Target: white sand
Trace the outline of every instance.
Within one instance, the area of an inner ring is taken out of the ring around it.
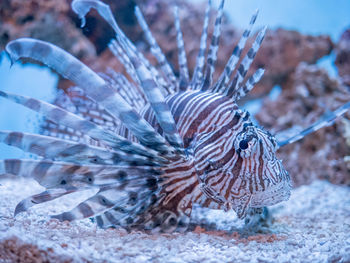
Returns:
[[[215,222],[218,229],[223,229],[227,231],[212,231],[206,232],[198,226],[195,232],[155,235],[150,235],[140,232],[127,233],[126,231],[113,229],[107,230],[98,229],[89,219],[78,222],[68,223],[48,219],[47,215],[60,212],[72,205],[69,199],[58,202],[51,202],[49,206],[40,205],[31,209],[28,213],[21,214],[14,218],[13,214],[16,204],[24,198],[43,189],[34,182],[23,179],[10,180],[3,178],[0,182],[0,244],[11,238],[16,237],[27,244],[32,244],[45,251],[49,251],[63,261],[68,258],[75,262],[121,262],[241,262],[350,262],[350,187],[336,186],[322,181],[318,181],[309,186],[304,186],[294,190],[290,200],[272,208],[273,219],[269,226],[260,229],[258,233],[249,233],[241,229],[242,224],[233,213],[226,213],[219,211],[207,211],[200,208],[194,212],[195,221]],[[7,262],[4,255],[0,255],[0,262]],[[77,196],[74,201],[79,201]]]

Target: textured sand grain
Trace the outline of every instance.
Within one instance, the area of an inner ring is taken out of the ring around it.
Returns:
[[[24,179],[2,179],[0,185],[0,262],[12,262],[16,260],[20,262],[32,262],[33,258],[39,262],[51,261],[72,262],[147,262],[151,261],[156,262],[350,262],[350,187],[338,186],[322,181],[317,181],[308,186],[303,186],[294,190],[290,200],[272,208],[273,219],[269,226],[262,227],[254,233],[242,230],[242,222],[237,219],[234,213],[228,213],[198,209],[194,212],[195,221],[208,224],[216,222],[216,229],[207,231],[198,226],[193,231],[182,234],[177,233],[173,234],[150,235],[140,232],[127,233],[126,231],[113,229],[107,230],[98,229],[90,220],[68,223],[49,219],[47,215],[60,212],[73,205],[68,198],[60,202],[51,202],[49,207],[40,205],[23,214],[13,217],[13,212],[16,205],[21,199],[42,190],[35,182]],[[74,202],[84,199],[84,196],[77,196]]]

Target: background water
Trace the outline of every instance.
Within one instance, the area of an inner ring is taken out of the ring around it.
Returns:
[[[346,27],[350,25],[350,0],[339,0],[335,1],[329,0],[287,0],[283,1],[279,0],[227,0],[225,3],[225,10],[234,25],[241,27],[245,27],[249,21],[251,14],[258,8],[260,13],[256,23],[257,28],[266,25],[273,30],[279,27],[291,30],[296,30],[302,33],[315,35],[324,34],[330,35],[333,41],[337,41],[340,35]],[[217,6],[220,0],[213,0],[213,3]],[[200,2],[200,0],[194,0],[194,2]]]
[[[0,67],[0,90],[32,97],[50,102],[55,98],[56,88],[58,81],[58,76],[48,68],[30,64],[26,64],[24,65],[19,62],[15,63],[11,68],[9,59],[5,53],[2,53]],[[38,132],[39,123],[42,119],[40,115],[24,107],[2,98],[0,98],[0,130],[8,130],[28,132]],[[0,144],[0,159],[23,157],[24,153],[19,149],[2,144]]]
[[[251,15],[257,7],[261,11],[255,27],[256,28],[266,25],[272,29],[280,27],[287,29],[297,30],[302,33],[315,35],[322,34],[330,35],[333,41],[337,42],[341,34],[346,27],[350,25],[350,0],[307,0],[290,0],[286,1],[276,0],[226,0],[225,11],[229,16],[233,24],[242,28],[246,26],[249,21]],[[19,62],[15,63],[10,69],[10,63],[7,57],[2,52],[0,60],[0,90],[31,96],[35,98],[42,99],[50,102],[54,99],[58,76],[47,68],[29,64],[23,65]],[[5,130],[36,132],[40,121],[40,116],[23,107],[17,105],[4,99],[0,98],[0,129]],[[0,159],[5,158],[14,158],[24,155],[21,151],[5,145],[0,145]],[[318,64],[328,70],[332,76],[336,75],[336,71],[333,64],[334,58],[334,53],[329,56],[321,59]],[[259,108],[259,101],[254,101],[245,106],[253,113]],[[275,98],[280,91],[279,87],[275,87],[270,95]],[[213,4],[218,5],[219,0],[215,0]],[[191,0],[198,3],[201,0]]]

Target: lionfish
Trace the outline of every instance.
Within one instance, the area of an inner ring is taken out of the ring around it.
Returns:
[[[214,83],[213,77],[217,56],[223,13],[224,0],[220,2],[210,45],[207,51],[208,26],[211,3],[207,5],[196,64],[191,79],[189,74],[178,12],[175,6],[174,11],[179,67],[179,78],[177,78],[153,36],[139,8],[135,7],[135,14],[154,55],[157,60],[157,66],[152,65],[119,28],[108,5],[96,0],[73,0],[72,7],[82,20],[84,27],[86,14],[94,7],[115,31],[115,38],[109,44],[110,49],[126,68],[129,78],[112,70],[105,74],[97,74],[77,59],[60,48],[49,43],[34,39],[26,38],[14,40],[5,47],[13,63],[20,58],[30,58],[45,64],[76,84],[69,97],[75,107],[62,107],[32,98],[0,91],[1,96],[42,114],[50,121],[51,129],[46,129],[42,135],[8,131],[0,131],[0,141],[28,152],[38,155],[40,159],[8,159],[0,161],[0,173],[34,178],[46,191],[26,198],[16,206],[15,215],[35,205],[88,189],[97,189],[96,194],[79,204],[70,211],[51,216],[56,219],[69,221],[94,217],[100,228],[119,227],[166,232],[187,230],[194,204],[213,209],[234,210],[240,219],[260,217],[266,207],[289,199],[292,184],[289,175],[276,155],[277,149],[327,125],[350,108],[350,102],[320,120],[307,129],[283,141],[277,141],[273,135],[254,124],[248,112],[240,109],[235,103],[250,91],[263,75],[264,69],[259,69],[248,78],[247,72],[264,38],[266,27],[259,31],[249,50],[246,44],[257,16],[255,12],[220,76]]]

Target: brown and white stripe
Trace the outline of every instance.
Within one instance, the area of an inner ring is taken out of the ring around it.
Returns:
[[[172,69],[171,68],[166,58],[155,39],[154,38],[138,6],[136,6],[135,9],[135,14],[147,40],[151,47],[151,51],[158,61],[160,67],[163,71],[165,74],[167,80],[170,87],[176,87],[177,85],[177,81]],[[172,93],[176,90],[174,90],[168,91]]]
[[[189,74],[187,64],[186,54],[184,44],[182,33],[180,25],[180,20],[179,15],[178,8],[176,5],[174,8],[174,13],[175,23],[174,21],[176,31],[176,35],[178,51],[178,59],[180,71],[180,90],[186,90],[189,82]]]
[[[221,0],[219,7],[212,38],[210,47],[209,48],[205,74],[204,79],[202,83],[201,90],[204,91],[208,90],[211,87],[213,79],[213,75],[215,70],[215,66],[217,58],[217,52],[219,47],[219,43],[221,32],[221,26],[223,14],[223,9],[225,0]]]
[[[209,20],[209,16],[211,5],[211,0],[208,0],[208,2],[205,13],[202,32],[201,36],[199,49],[198,54],[196,59],[196,63],[193,74],[191,84],[191,89],[195,90],[199,88],[199,84],[200,85],[203,78],[203,70],[205,63],[205,55],[207,43],[208,30]]]
[[[227,88],[227,87],[232,74],[235,69],[238,62],[240,58],[242,52],[245,47],[247,41],[252,30],[252,28],[255,22],[258,15],[258,10],[256,10],[256,11],[252,16],[250,20],[250,22],[247,29],[245,29],[241,38],[238,43],[234,48],[232,54],[229,59],[222,73],[215,84],[214,83],[212,91],[215,92],[223,92],[221,91]]]

